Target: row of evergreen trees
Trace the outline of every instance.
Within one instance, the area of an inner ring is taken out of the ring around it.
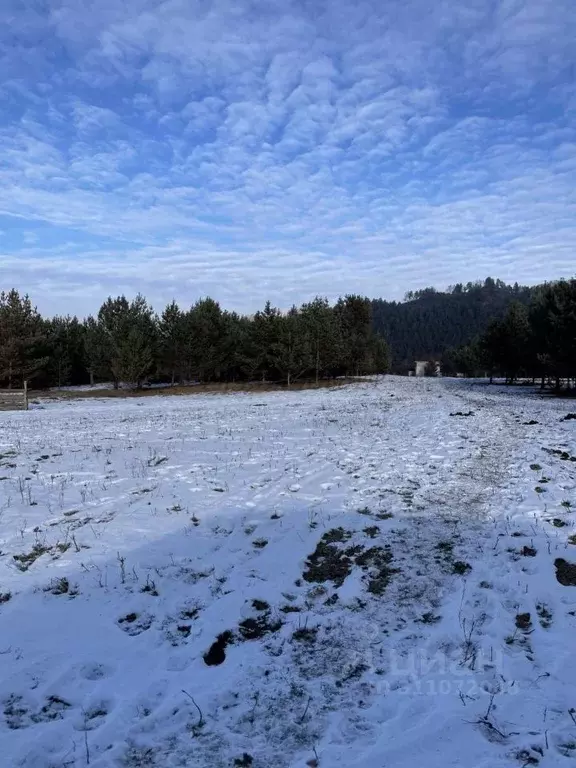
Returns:
[[[569,386],[576,377],[576,280],[566,280],[543,285],[534,290],[532,300],[527,306],[519,302],[513,302],[503,318],[492,320],[485,331],[473,343],[449,350],[442,356],[442,371],[446,376],[460,372],[468,376],[485,375],[504,377],[509,384],[521,377],[539,378],[543,388],[547,383],[558,389],[564,385]]]
[[[251,318],[225,311],[209,297],[201,300],[185,311],[172,301],[159,317],[141,294],[131,301],[123,296],[106,299],[97,314],[82,321],[75,317],[42,318],[28,297],[12,290],[0,295],[0,386],[20,387],[26,378],[35,387],[61,386],[111,380],[116,388],[122,383],[138,387],[151,380],[175,383],[195,381],[208,382],[249,380],[280,382],[289,385],[297,380],[318,380],[328,377],[386,372],[388,368],[388,349],[385,340],[373,331],[370,300],[350,294],[331,306],[326,299],[318,298],[284,314],[269,304]]]

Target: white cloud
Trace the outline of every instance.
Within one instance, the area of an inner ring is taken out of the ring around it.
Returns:
[[[572,273],[576,239],[576,88],[573,77],[576,18],[568,0],[444,0],[435,6],[416,0],[403,3],[355,2],[274,5],[221,0],[209,5],[179,0],[129,0],[123,1],[57,0],[45,15],[15,0],[10,35],[0,30],[0,54],[9,65],[2,95],[8,105],[0,131],[0,215],[22,230],[23,245],[0,254],[3,282],[30,291],[48,311],[93,310],[107,292],[146,292],[158,305],[174,296],[186,301],[207,293],[240,310],[253,310],[267,298],[284,307],[319,293],[334,297],[344,291],[390,296],[430,283],[446,284],[487,275],[530,282]],[[36,226],[37,243],[25,242],[32,221]]]

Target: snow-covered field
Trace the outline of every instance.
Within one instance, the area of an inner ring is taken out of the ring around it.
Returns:
[[[51,403],[26,413],[0,413],[0,764],[2,768],[247,767],[446,768],[450,766],[497,768],[520,765],[570,766],[576,753],[576,420],[562,420],[574,403],[541,399],[523,388],[511,391],[463,382],[390,378],[334,390]]]

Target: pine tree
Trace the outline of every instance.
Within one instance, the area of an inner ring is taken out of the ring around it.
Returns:
[[[314,370],[314,378],[317,385],[320,378],[324,376],[334,368],[338,360],[338,337],[336,321],[334,311],[330,306],[327,299],[316,297],[313,301],[302,305],[301,312],[304,329],[308,336],[309,349],[311,356],[311,364]]]
[[[90,385],[94,385],[96,378],[106,378],[110,375],[107,352],[108,346],[106,335],[103,327],[94,317],[90,316],[83,323],[84,350]]]
[[[549,284],[539,291],[530,309],[530,321],[532,332],[532,350],[540,369],[539,373],[554,377],[556,384],[556,388],[560,388],[561,378],[571,378],[576,376],[576,279]]]
[[[480,338],[478,346],[480,354],[480,359],[485,368],[489,372],[491,384],[494,376],[503,373],[505,366],[504,352],[505,346],[505,333],[502,321],[498,320],[492,320],[488,326],[484,334]]]
[[[45,370],[51,384],[52,382],[59,388],[70,383],[73,364],[73,352],[71,334],[71,318],[56,317],[46,323],[47,345],[49,360]]]
[[[343,299],[338,300],[335,309],[342,341],[342,363],[347,373],[357,376],[365,372],[367,356],[372,329],[371,303],[368,299],[355,295],[348,295]]]
[[[191,359],[195,373],[200,381],[216,381],[220,379],[221,372],[225,367],[225,362],[223,358],[223,346],[225,323],[220,305],[215,301],[209,298],[205,298],[198,301],[191,310],[188,320],[191,336],[194,340],[194,344],[191,350]]]
[[[489,371],[491,378],[496,373],[502,374],[506,377],[507,383],[513,383],[521,372],[526,372],[530,364],[530,327],[526,307],[518,302],[512,302],[504,318],[491,323],[479,343],[482,359]]]
[[[479,354],[479,347],[475,344],[467,344],[469,345],[464,345],[457,350],[456,359],[456,363],[457,371],[462,373],[467,377],[474,377],[483,373],[481,360]]]
[[[137,323],[128,328],[127,332],[119,341],[114,362],[118,379],[139,389],[152,368],[154,361],[153,347],[150,343],[150,339],[144,327]]]
[[[99,331],[97,346],[107,369],[113,380],[116,389],[122,381],[139,389],[153,367],[156,344],[156,324],[152,309],[139,293],[131,303],[122,295],[113,300],[110,296],[99,310],[97,323]]]
[[[230,312],[223,312],[223,337],[221,346],[224,363],[222,373],[228,381],[235,381],[246,378],[250,379],[254,378],[254,374],[258,359],[258,355],[253,342],[253,335],[251,331],[252,323],[249,319]]]
[[[285,316],[280,317],[278,325],[279,331],[277,349],[274,363],[282,378],[285,379],[288,387],[311,367],[312,361],[311,349],[308,336],[302,316],[294,306]]]
[[[262,381],[273,380],[278,377],[277,365],[278,361],[281,327],[281,314],[279,310],[272,307],[271,302],[267,301],[264,310],[256,313],[252,325],[253,343],[257,356],[255,370],[261,377]]]
[[[27,295],[21,297],[16,289],[0,293],[0,380],[5,382],[9,388],[23,386],[23,382],[38,377],[49,360],[43,353],[44,334],[43,322],[41,317]]]
[[[172,385],[182,380],[186,346],[186,318],[176,302],[172,301],[164,310],[158,325],[160,365],[163,373],[169,376]]]
[[[504,357],[503,368],[509,382],[513,383],[521,372],[526,372],[528,360],[530,329],[526,307],[518,302],[512,302],[502,322],[503,336],[503,351]]]
[[[368,352],[369,361],[368,365],[370,373],[384,374],[388,372],[390,367],[390,353],[388,345],[384,338],[377,334],[372,334],[370,341]]]

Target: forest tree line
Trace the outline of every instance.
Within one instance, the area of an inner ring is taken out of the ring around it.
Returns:
[[[527,305],[519,301],[512,301],[502,319],[492,319],[485,330],[470,343],[459,347],[446,350],[442,356],[442,371],[445,376],[461,373],[467,376],[477,376],[504,377],[507,383],[513,383],[522,377],[539,379],[542,387],[549,385],[557,389],[576,384],[576,279],[559,281],[539,286],[532,290],[531,302]]]
[[[107,298],[95,315],[82,320],[72,316],[43,318],[28,298],[13,290],[0,294],[0,387],[20,387],[25,379],[36,388],[109,382],[139,387],[148,382],[213,382],[258,380],[289,384],[296,381],[313,381],[338,376],[391,372],[404,373],[413,368],[415,359],[441,360],[444,375],[497,376],[512,382],[524,375],[558,386],[576,376],[576,280],[560,281],[533,287],[506,284],[488,277],[484,282],[458,284],[443,292],[430,288],[407,294],[403,302],[390,302],[349,295],[332,304],[320,297],[284,313],[269,304],[250,318],[225,310],[209,297],[200,300],[187,310],[172,301],[158,316],[143,296]]]
[[[223,310],[217,302],[209,298],[200,299],[187,311],[173,301],[158,316],[143,296],[107,298],[96,315],[81,320],[71,316],[43,318],[27,296],[11,290],[0,294],[0,386],[11,388],[22,387],[24,379],[37,388],[112,382],[115,388],[124,383],[137,388],[148,382],[222,382],[256,380],[284,383],[288,386],[299,380],[317,381],[329,377],[383,373],[388,370],[389,356],[386,341],[373,330],[371,301],[360,296],[348,295],[331,306],[326,299],[319,298],[283,313],[268,303],[251,318]]]

